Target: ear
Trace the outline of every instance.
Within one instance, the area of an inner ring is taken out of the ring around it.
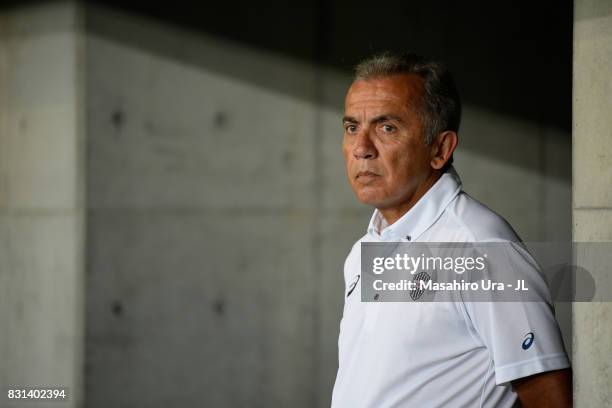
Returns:
[[[455,131],[446,131],[439,134],[432,142],[432,155],[430,163],[431,167],[437,170],[442,169],[451,157],[458,143],[458,137]]]

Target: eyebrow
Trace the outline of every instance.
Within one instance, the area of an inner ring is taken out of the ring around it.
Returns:
[[[403,120],[398,116],[390,114],[384,114],[373,118],[370,121],[371,124],[376,123],[378,123],[390,120],[394,120],[399,122],[403,122]],[[349,116],[344,116],[342,120],[343,123],[359,123],[359,121],[353,117]]]

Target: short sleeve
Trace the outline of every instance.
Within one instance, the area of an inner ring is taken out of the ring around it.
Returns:
[[[495,301],[465,302],[466,311],[477,334],[488,350],[493,361],[496,381],[498,385],[520,378],[543,372],[569,367],[569,361],[564,348],[560,330],[554,315],[547,284],[536,263],[529,253],[519,244],[510,243],[505,245],[503,258],[495,261],[504,268],[512,268],[513,275],[527,277],[532,288],[531,301]]]

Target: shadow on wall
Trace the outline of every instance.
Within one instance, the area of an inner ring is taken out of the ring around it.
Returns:
[[[218,45],[221,50],[224,44],[243,44],[242,51],[255,49],[273,51],[265,55],[284,55],[283,65],[290,61],[331,68],[336,72],[349,73],[354,63],[373,51],[386,49],[412,50],[444,61],[454,73],[464,100],[469,105],[539,125],[543,128],[560,130],[547,135],[566,145],[571,125],[571,71],[572,3],[568,0],[562,8],[558,2],[519,3],[489,10],[474,4],[460,6],[452,2],[410,4],[403,2],[385,6],[394,13],[382,12],[377,5],[364,5],[357,7],[352,3],[322,1],[257,5],[215,4],[212,8],[195,5],[172,8],[150,4],[146,6],[129,6],[120,1],[105,0],[100,2],[122,8],[188,29],[191,37],[197,33],[214,40],[223,39]],[[155,39],[140,30],[132,30],[128,36],[115,25],[122,18],[115,14],[118,20],[108,16],[112,21],[95,18],[90,27],[109,37],[118,36],[120,41],[178,60],[250,82],[336,109],[341,105],[340,93],[305,89],[292,78],[277,77],[257,70],[257,65],[239,63],[229,55],[217,54],[220,58],[209,58],[210,48],[199,52],[181,42],[175,43],[162,32]],[[503,161],[513,161],[524,167],[520,154],[512,156],[505,148],[496,149],[466,139],[464,146]],[[560,178],[568,177],[569,169],[535,165],[535,170]],[[381,14],[381,18],[364,25],[363,17]]]
[[[384,10],[375,4],[359,4],[343,1],[299,1],[290,3],[274,1],[261,5],[248,2],[210,5],[190,4],[170,8],[165,5],[151,4],[131,4],[117,0],[99,0],[95,3],[107,4],[217,38],[222,38],[254,48],[269,51],[295,59],[347,71],[366,54],[381,49],[408,49],[445,61],[456,75],[463,96],[468,103],[531,121],[543,122],[568,131],[571,125],[571,56],[573,3],[569,0],[561,3],[548,0],[535,4],[525,1],[490,8],[477,4],[459,4],[448,1],[421,3],[397,1],[385,4]],[[274,88],[284,86],[273,81],[265,86]]]

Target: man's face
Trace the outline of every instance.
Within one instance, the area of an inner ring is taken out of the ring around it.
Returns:
[[[348,178],[353,190],[360,201],[380,209],[386,209],[398,207],[410,201],[432,173],[431,162],[431,147],[424,143],[423,126],[417,110],[423,90],[422,79],[414,75],[403,74],[388,77],[357,81],[352,84],[345,99],[343,150]]]

